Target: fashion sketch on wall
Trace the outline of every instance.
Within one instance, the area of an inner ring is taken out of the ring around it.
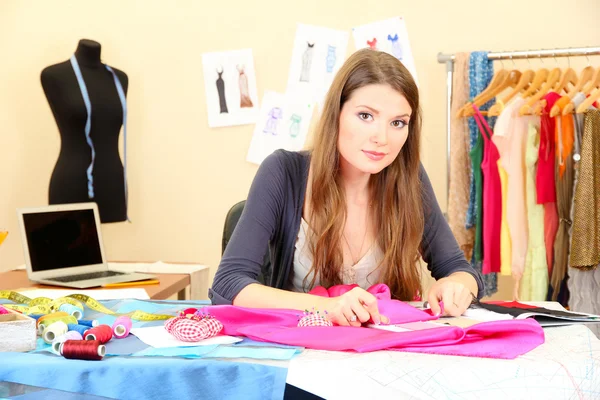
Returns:
[[[266,91],[263,97],[259,117],[259,121],[256,125],[247,155],[246,160],[259,165],[269,154],[278,149],[284,149],[292,151],[298,151],[304,148],[308,131],[314,108],[313,104],[303,101],[296,96],[287,94],[286,95],[270,91]]]
[[[248,49],[230,51],[209,53],[202,54],[206,101],[209,127],[217,127],[248,124],[256,123],[259,111],[256,78],[252,50]]]
[[[286,91],[300,97],[306,101],[321,103],[335,75],[345,60],[349,36],[348,32],[322,27],[298,24],[295,38]]]
[[[414,60],[409,40],[405,18],[400,16],[384,20],[370,23],[352,28],[352,33],[356,50],[364,48],[370,48],[389,53],[401,61],[410,72],[418,85],[418,82]]]

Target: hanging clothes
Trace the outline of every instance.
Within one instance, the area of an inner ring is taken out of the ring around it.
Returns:
[[[478,51],[470,53],[469,62],[469,97],[472,99],[487,88],[493,76],[493,62],[487,58],[487,52]],[[480,173],[480,168],[476,168],[471,170],[469,206],[467,213],[466,227],[469,228],[475,226],[477,213],[476,193],[475,182],[475,176]],[[469,147],[471,150],[476,146],[479,136],[478,129],[475,121],[472,117],[468,119],[470,143]],[[482,110],[488,110],[491,105],[496,101],[491,100],[479,108]],[[495,119],[489,118],[488,122],[493,127]]]
[[[450,171],[448,205],[448,223],[457,241],[467,260],[471,260],[474,243],[474,228],[466,228],[465,223],[469,199],[469,190],[471,171],[471,164],[469,160],[469,135],[467,119],[456,117],[457,111],[469,100],[468,68],[469,53],[457,53],[454,60],[453,89],[451,108],[451,128],[450,149],[452,156],[450,160]]]
[[[524,301],[540,301],[545,300],[548,282],[548,274],[546,252],[544,241],[544,207],[537,202],[536,184],[535,180],[536,174],[536,165],[538,162],[540,142],[539,126],[533,122],[529,123],[526,147],[526,155],[525,160],[527,173],[526,176],[526,190],[527,214],[529,237],[525,266],[522,278],[519,284],[519,300]]]
[[[549,271],[550,277],[549,300],[556,302],[563,286],[568,264],[569,234],[569,228],[571,224],[570,213],[573,191],[573,183],[574,175],[572,154],[574,141],[574,123],[572,114],[562,115],[562,109],[572,101],[569,96],[564,96],[555,103],[559,108],[561,112],[555,119],[556,165],[555,172],[557,207],[559,219],[559,225],[554,244],[554,267]],[[566,306],[568,302],[563,293],[561,304]]]
[[[573,237],[570,258],[570,265],[575,268],[588,269],[596,268],[600,262],[600,196],[598,192],[600,185],[600,110],[586,110],[584,118],[584,129],[581,146],[581,159],[579,167],[579,175],[577,187],[575,193],[575,213],[573,223]]]
[[[568,303],[571,311],[600,315],[600,297],[597,295],[600,284],[600,264],[595,269],[584,269],[568,267],[568,275],[567,284],[569,295]],[[578,165],[580,160],[582,136],[584,128],[584,113],[574,114],[575,130],[575,137],[573,158],[574,170],[574,178],[573,195],[575,193],[578,181],[579,170]],[[585,100],[586,96],[582,93],[577,93],[572,100],[576,108]],[[597,337],[600,337],[600,325],[596,324],[592,324],[588,326]],[[571,221],[574,221],[575,209],[574,195],[571,203]],[[569,229],[570,251],[571,251],[573,239],[572,235],[573,229],[573,225],[569,225]]]
[[[473,105],[475,116],[474,116],[479,128],[484,142],[484,156],[481,164],[481,168],[483,176],[483,202],[485,212],[483,216],[483,234],[484,256],[482,267],[482,272],[485,274],[500,272],[501,261],[500,248],[500,235],[502,215],[502,204],[501,183],[498,170],[499,152],[492,140],[493,132],[487,123],[477,107]]]
[[[248,86],[248,79],[243,66],[239,67],[238,65],[237,69],[239,74],[239,79],[240,101],[240,108],[250,108],[254,106],[250,97]]]
[[[500,241],[500,263],[501,261],[500,272],[502,276],[511,276],[512,246],[507,216],[508,181],[508,175],[506,171],[502,166],[502,160],[498,159],[497,164],[501,185],[502,208],[501,212],[502,216],[501,220]]]
[[[554,175],[555,163],[555,120],[549,116],[550,110],[561,96],[555,92],[550,92],[544,96],[546,104],[541,117],[540,142],[536,180],[537,202],[544,205],[544,230],[547,261],[547,265],[550,272],[553,266],[554,246],[555,237],[558,229],[558,213],[556,203],[556,188]]]
[[[534,117],[523,117],[519,116],[519,109],[527,102],[520,96],[507,103],[503,111],[497,119],[492,139],[496,145],[500,154],[500,163],[506,171],[507,181],[506,210],[502,215],[507,220],[509,239],[505,239],[509,244],[509,248],[505,247],[505,242],[501,242],[502,254],[510,251],[510,272],[506,271],[512,275],[514,284],[513,293],[513,298],[518,298],[518,286],[524,270],[528,244],[528,225],[523,221],[527,221],[527,214],[525,184],[526,171],[524,162],[529,128],[529,123],[535,121]],[[504,267],[503,274],[508,267]]]

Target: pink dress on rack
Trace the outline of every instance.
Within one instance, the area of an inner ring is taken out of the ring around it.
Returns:
[[[493,132],[489,125],[477,107],[473,105],[475,112],[474,117],[484,140],[484,156],[481,165],[483,176],[483,239],[484,255],[482,267],[483,274],[495,273],[499,273],[501,269],[501,235],[502,213],[502,189],[498,165],[498,161],[500,157],[499,151],[492,140]]]
[[[430,329],[400,332],[364,327],[334,326],[298,326],[301,311],[281,309],[255,309],[226,305],[208,306],[204,310],[223,324],[222,334],[247,337],[259,341],[284,344],[322,350],[366,352],[381,350],[393,350],[413,352],[508,359],[513,359],[534,349],[544,342],[544,333],[538,322],[532,319],[520,320],[509,320],[479,323],[468,328],[452,326],[441,326]],[[391,299],[389,288],[383,284],[377,284],[367,290],[377,298],[380,312],[389,318],[391,324],[399,324],[438,319],[429,312],[417,309],[405,303]],[[340,285],[327,289],[318,286],[310,293],[327,297],[340,296],[358,285]]]
[[[549,116],[550,110],[561,96],[555,92],[550,92],[544,96],[546,104],[541,117],[540,126],[540,141],[538,163],[536,178],[537,204],[544,204],[544,230],[547,264],[548,270],[551,271],[553,267],[554,243],[559,224],[558,211],[556,203],[555,160],[555,119]]]

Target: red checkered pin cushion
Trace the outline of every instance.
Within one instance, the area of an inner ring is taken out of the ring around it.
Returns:
[[[321,326],[333,326],[332,322],[328,319],[325,311],[325,315],[321,315],[318,311],[314,312],[314,307],[312,313],[305,309],[303,316],[301,316],[299,320],[298,327]]]
[[[200,316],[198,315],[188,315],[186,316],[180,316],[170,319],[165,322],[165,329],[180,341],[189,342],[196,342],[215,336],[220,333],[223,328],[221,322],[209,315]]]

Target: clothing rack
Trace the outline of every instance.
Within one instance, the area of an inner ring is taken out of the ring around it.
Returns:
[[[566,48],[550,49],[502,52],[488,52],[488,60],[521,59],[550,58],[563,57],[574,57],[596,55],[600,55],[600,47],[582,47],[578,48]],[[447,199],[449,199],[450,169],[450,162],[451,154],[450,150],[451,122],[451,109],[453,76],[454,54],[445,54],[439,53],[437,57],[438,63],[446,63],[447,83],[447,105],[446,109],[447,115],[447,119],[446,123],[447,127]]]

